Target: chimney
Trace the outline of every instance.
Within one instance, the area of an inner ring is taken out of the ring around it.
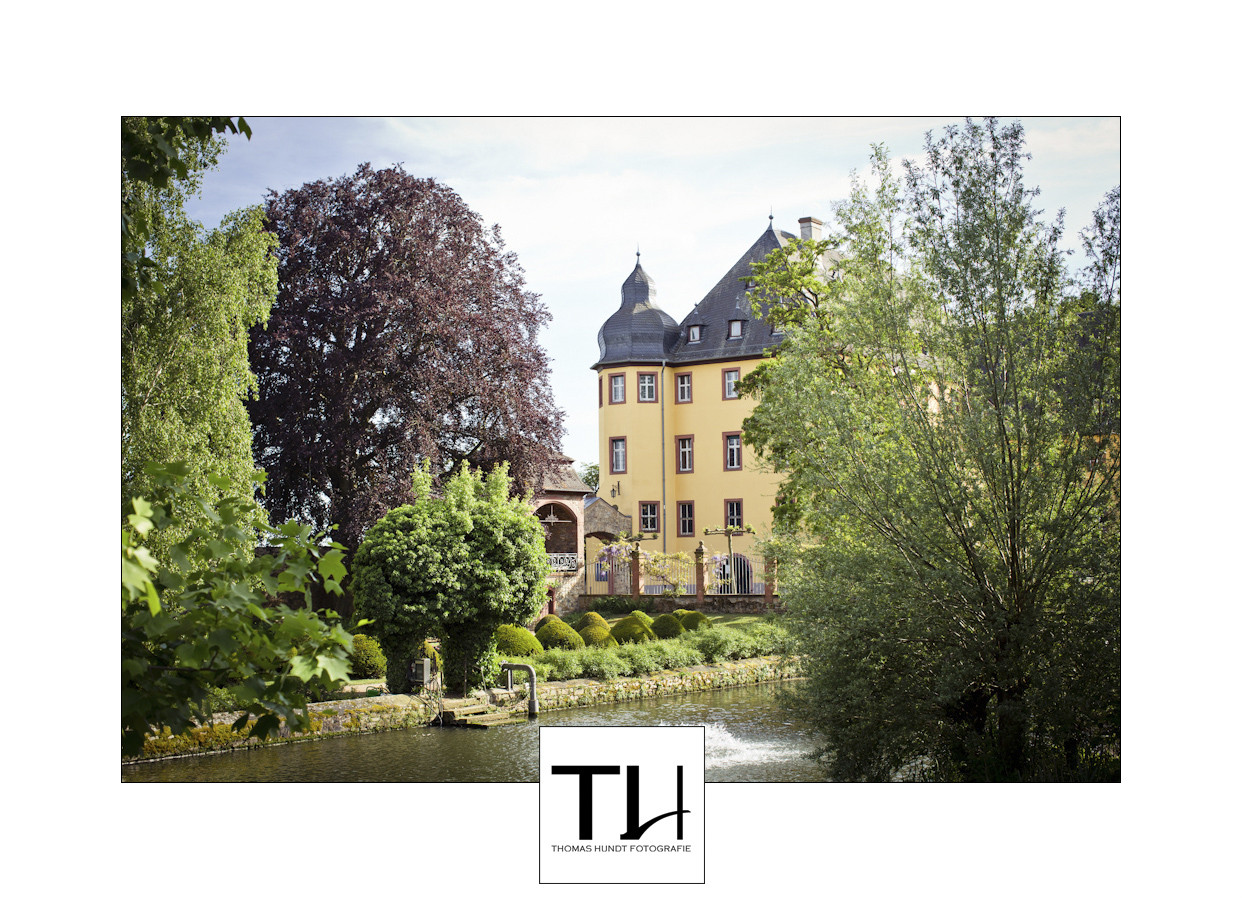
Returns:
[[[822,221],[809,216],[798,219],[801,233],[800,236],[802,240],[813,240],[818,241],[822,239]]]

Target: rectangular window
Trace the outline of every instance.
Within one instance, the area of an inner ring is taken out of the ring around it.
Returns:
[[[741,433],[724,433],[724,466],[726,470],[740,470],[742,466]]]
[[[679,374],[677,377],[677,403],[688,403],[692,402],[692,374]]]
[[[729,400],[738,398],[737,387],[737,383],[740,378],[740,369],[735,368],[723,370],[723,399]]]
[[[676,438],[678,451],[677,466],[678,473],[686,473],[693,472],[694,468],[693,461],[693,436],[679,436]]]
[[[656,376],[655,373],[639,373],[638,378],[638,402],[657,402]]]
[[[626,439],[623,437],[610,439],[611,454],[610,456],[611,474],[622,474],[626,472]]]
[[[658,503],[654,502],[640,502],[639,506],[640,510],[640,531],[646,533],[659,531],[659,510]]]
[[[610,398],[610,403],[615,404],[621,404],[625,402],[625,374],[611,375],[610,382],[611,389]]]
[[[602,409],[604,392],[603,385],[603,377],[601,376],[598,383],[598,404]]]
[[[678,502],[678,532],[679,536],[694,536],[694,501]]]
[[[742,320],[730,320],[728,338],[731,339],[739,339],[742,335]]]
[[[725,500],[725,524],[727,528],[743,528],[742,499]]]
[[[701,339],[701,325],[690,325],[688,328],[687,342],[690,343],[699,342]]]

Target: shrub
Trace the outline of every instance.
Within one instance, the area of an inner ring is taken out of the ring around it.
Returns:
[[[682,637],[681,643],[694,648],[700,652],[705,660],[712,663],[728,659],[741,658],[742,633],[736,629],[726,626],[717,628],[703,629],[688,633]]]
[[[596,612],[592,611],[588,611],[578,618],[574,626],[576,630],[580,633],[586,628],[591,626],[609,628],[608,622],[603,616]]]
[[[586,647],[618,647],[618,642],[607,626],[588,625],[578,632]]]
[[[553,621],[546,622],[542,627],[538,629],[535,636],[543,647],[549,650],[556,648],[572,650],[581,649],[585,646],[583,638],[566,623],[558,618]]]
[[[613,650],[604,648],[590,648],[579,653],[578,658],[581,664],[583,677],[606,679],[622,677],[632,673],[629,665],[618,656]]]
[[[366,679],[385,678],[387,661],[379,642],[368,634],[354,634],[353,639],[353,650],[351,654],[352,668],[352,677],[360,679]]]
[[[498,654],[509,657],[527,657],[534,656],[544,653],[544,648],[535,635],[525,628],[510,624],[501,624],[496,630],[495,634]]]
[[[679,618],[679,619],[683,618],[694,610],[687,608],[680,608],[673,610],[671,614]]]
[[[630,615],[622,619],[612,627],[611,634],[620,644],[633,643],[638,643],[657,640],[656,636],[649,626],[634,615]]]
[[[704,657],[698,650],[677,640],[671,641],[658,641],[642,644],[623,645],[615,651],[616,655],[630,667],[632,674],[641,675],[668,669],[676,669],[704,663]]]
[[[652,630],[658,638],[665,639],[675,638],[687,631],[677,617],[671,614],[663,614],[656,618],[651,625]]]
[[[790,652],[791,646],[791,640],[788,630],[782,625],[765,622],[754,624],[745,632],[746,656],[756,656],[777,655]]]
[[[713,623],[710,618],[699,610],[686,610],[684,615],[679,617],[681,623],[686,631],[693,631],[705,628],[711,628]]]
[[[548,623],[554,621],[559,622],[563,621],[560,617],[555,614],[548,614],[539,619],[534,625],[531,630],[537,635],[541,628]]]
[[[653,621],[652,617],[640,607],[631,611],[629,615],[637,619],[649,627],[652,625]]]
[[[582,653],[577,651],[548,648],[544,654],[532,663],[536,668],[537,678],[547,681],[563,681],[581,677],[583,673],[583,666]]]

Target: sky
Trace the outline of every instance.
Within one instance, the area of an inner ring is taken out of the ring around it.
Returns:
[[[598,329],[620,303],[621,284],[634,268],[636,250],[655,285],[657,303],[679,322],[770,224],[797,235],[799,217],[813,216],[831,225],[833,204],[847,197],[852,171],[866,177],[872,144],[884,143],[896,168],[903,159],[919,160],[928,131],[936,134],[962,119],[803,117],[767,118],[657,117],[597,118],[417,118],[247,117],[253,138],[233,137],[217,169],[205,175],[202,196],[188,205],[189,214],[211,228],[230,210],[262,202],[266,194],[353,172],[364,161],[378,168],[401,164],[410,175],[434,178],[455,190],[488,225],[496,224],[524,269],[528,289],[540,294],[553,318],[541,338],[551,360],[551,385],[566,420],[562,450],[580,463],[598,462],[596,363]],[[1117,118],[1022,118],[1030,158],[1025,169],[1026,184],[1041,188],[1040,205],[1050,215],[1065,208],[1067,246],[1078,247],[1077,235],[1108,190],[1121,182],[1121,120]]]

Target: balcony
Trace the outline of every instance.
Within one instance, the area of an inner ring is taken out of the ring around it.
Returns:
[[[575,553],[549,553],[547,557],[550,568],[555,572],[574,572],[581,568],[581,557]]]

